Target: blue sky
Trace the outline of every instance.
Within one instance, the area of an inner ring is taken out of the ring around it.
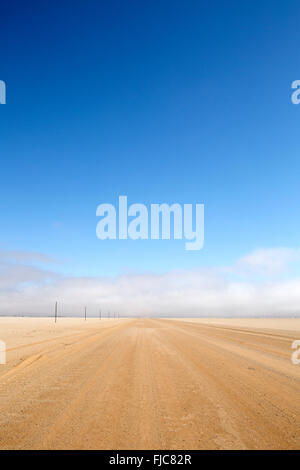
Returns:
[[[0,105],[1,205],[1,249],[44,253],[58,260],[55,270],[69,276],[108,276],[134,272],[162,273],[178,269],[232,265],[239,257],[258,248],[298,247],[300,230],[299,207],[300,184],[299,133],[300,107],[291,104],[291,82],[299,78],[299,2],[245,1],[188,2],[170,1],[87,1],[11,2],[1,6],[1,54],[0,77],[7,84],[7,105]],[[96,238],[96,207],[103,202],[116,204],[119,194],[127,195],[130,203],[205,203],[205,246],[200,252],[186,252],[182,241],[101,241]]]

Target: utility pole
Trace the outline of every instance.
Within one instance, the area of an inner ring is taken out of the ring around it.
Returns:
[[[99,318],[101,321],[101,308],[99,311]]]
[[[85,320],[86,322],[87,309],[85,306]]]
[[[110,319],[110,311],[108,311],[108,319]]]
[[[56,300],[55,307],[55,324],[57,321],[57,310],[58,304],[57,306],[57,302]]]

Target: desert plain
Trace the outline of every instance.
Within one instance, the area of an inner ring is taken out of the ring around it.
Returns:
[[[53,318],[15,318],[1,317],[0,322],[0,339],[6,343],[6,364],[0,364],[0,449],[258,449],[300,449],[300,366],[292,363],[292,342],[300,338],[300,319],[101,319],[59,318],[55,325]]]

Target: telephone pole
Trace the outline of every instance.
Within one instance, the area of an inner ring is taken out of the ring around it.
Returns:
[[[99,311],[99,318],[101,321],[101,308]]]
[[[85,306],[85,322],[86,320],[87,312],[87,308]]]
[[[58,304],[57,306],[57,302],[56,300],[55,307],[55,324],[57,321],[57,310]]]

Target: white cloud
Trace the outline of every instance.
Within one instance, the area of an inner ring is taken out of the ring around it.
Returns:
[[[14,251],[3,251],[3,249],[0,253],[0,262],[8,262],[12,263],[16,262],[18,263],[25,262],[30,264],[35,263],[50,264],[55,262],[54,258],[51,257],[43,253],[36,252]]]
[[[31,265],[10,264],[0,260],[0,314],[27,314],[46,315],[53,314],[53,307],[56,300],[60,301],[61,313],[65,315],[82,315],[84,306],[87,305],[89,315],[97,315],[99,307],[104,311],[117,311],[124,315],[143,316],[265,316],[281,315],[286,316],[300,314],[300,279],[286,279],[274,278],[273,274],[288,268],[289,263],[299,259],[299,250],[290,250],[283,248],[268,250],[257,250],[239,259],[231,268],[202,268],[191,270],[180,270],[162,274],[134,274],[112,277],[62,277],[55,273]],[[240,270],[264,271],[265,277],[260,281],[239,276]],[[230,278],[233,272],[236,279]]]
[[[254,272],[260,274],[267,274],[269,275],[281,273],[286,269],[287,269],[291,262],[295,261],[299,261],[300,257],[300,249],[280,248],[274,248],[272,249],[258,249],[242,257],[238,260],[236,264],[236,268],[238,268],[242,271]]]
[[[10,251],[0,251],[0,293],[5,291],[14,292],[19,290],[22,286],[35,284],[40,287],[42,283],[59,278],[58,274],[42,267],[39,265],[47,265],[54,262],[54,259],[42,253],[36,252]]]
[[[6,289],[10,289],[15,290],[21,286],[28,283],[32,285],[34,282],[38,287],[42,283],[59,277],[57,273],[45,270],[34,266],[28,265],[17,264],[17,265],[6,263],[0,263],[0,292]]]

